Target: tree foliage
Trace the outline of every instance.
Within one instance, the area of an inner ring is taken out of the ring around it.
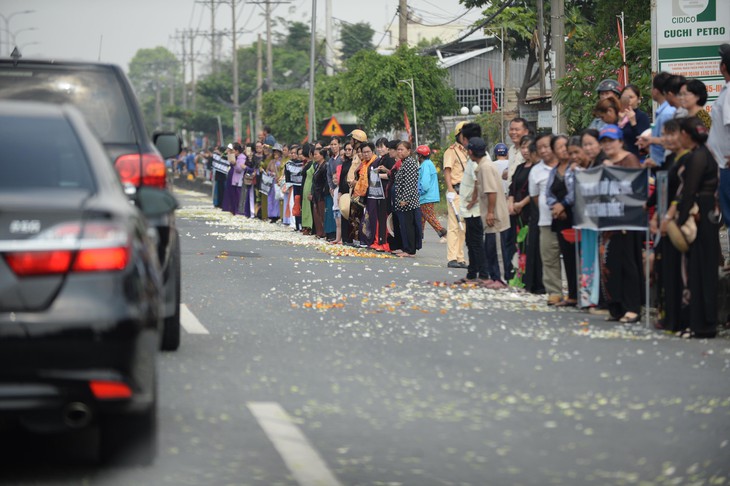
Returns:
[[[487,0],[460,0],[463,5],[470,8],[487,6],[483,12],[484,19],[494,16],[493,20],[484,26],[485,30],[500,36],[504,28],[505,51],[511,59],[527,58],[526,72],[517,95],[518,103],[526,99],[529,88],[540,82],[538,31],[537,25],[538,21],[536,2],[542,0],[523,0],[515,2],[512,6],[498,13],[502,3],[491,2]],[[550,63],[550,24],[549,3],[546,3],[543,18],[543,43],[544,62],[546,66],[545,70],[549,73]]]
[[[405,110],[409,115],[409,120],[413,123],[411,88],[398,80],[413,78],[419,127],[421,134],[437,133],[437,121],[438,117],[451,113],[458,108],[453,90],[447,84],[448,71],[437,66],[437,58],[430,56],[419,56],[415,49],[401,47],[391,56],[382,56],[373,51],[360,51],[346,63],[347,70],[341,74],[342,78],[343,95],[347,97],[347,105],[368,129],[376,131],[385,131],[404,127],[403,114]]]
[[[587,52],[595,53],[602,51],[602,46],[614,43],[616,38],[616,16],[624,13],[626,29],[626,35],[631,36],[635,27],[649,20],[651,10],[649,0],[565,0],[565,32],[569,39],[566,45],[566,62],[568,66]],[[550,2],[542,0],[519,0],[495,17],[484,29],[498,34],[501,28],[506,29],[505,41],[505,49],[512,59],[527,58],[527,70],[518,94],[518,100],[525,100],[528,89],[539,82],[539,71],[537,41],[537,1],[542,1],[544,9],[544,47],[546,71],[550,68],[551,21]],[[483,18],[488,18],[500,8],[502,3],[489,0],[459,0],[466,7],[486,7],[483,12]]]
[[[346,61],[352,57],[361,50],[374,50],[374,46],[372,42],[374,31],[368,22],[359,22],[355,24],[344,24],[341,28],[340,40],[342,45],[341,52],[341,60]]]
[[[174,54],[164,47],[157,47],[138,50],[129,65],[128,75],[142,107],[148,130],[156,128],[157,122],[157,109],[162,110],[162,103],[168,104],[170,90],[176,89],[182,89],[180,80],[181,76],[180,65]]]
[[[287,90],[278,90],[265,93],[263,99],[263,118],[270,127],[274,130],[277,140],[291,143],[300,141],[307,135],[307,127],[305,123],[305,116],[308,112],[309,94],[308,90],[302,89],[291,89]]]
[[[556,95],[557,99],[563,106],[569,127],[573,132],[588,126],[593,117],[592,111],[596,101],[595,87],[602,79],[611,78],[617,80],[622,61],[617,39],[603,46],[592,44],[584,38],[577,37],[569,39],[568,43],[575,42],[587,47],[578,57],[569,58],[566,67],[566,76],[559,81]],[[651,99],[649,95],[651,87],[651,23],[647,21],[632,27],[626,41],[626,58],[629,69],[629,81],[639,87],[643,96],[641,107],[645,112],[651,112]]]

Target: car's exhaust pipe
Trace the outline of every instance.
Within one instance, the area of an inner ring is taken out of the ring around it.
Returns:
[[[77,429],[85,427],[91,422],[93,414],[88,406],[81,402],[71,402],[63,409],[63,420],[66,425],[71,428]]]

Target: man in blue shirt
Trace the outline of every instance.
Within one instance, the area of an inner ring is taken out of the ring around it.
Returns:
[[[676,109],[670,105],[665,96],[664,85],[671,75],[665,72],[660,72],[655,75],[652,85],[652,99],[659,105],[655,114],[655,118],[650,137],[639,137],[637,144],[642,149],[649,146],[649,157],[644,162],[645,166],[650,167],[662,167],[665,159],[665,150],[662,144],[661,135],[662,127],[667,120],[674,118]]]
[[[277,143],[276,139],[275,138],[271,133],[271,128],[268,126],[264,126],[263,129],[263,134],[264,136],[263,143],[272,147]]]

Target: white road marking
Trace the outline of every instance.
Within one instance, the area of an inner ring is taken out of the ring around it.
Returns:
[[[270,402],[248,402],[247,406],[277,450],[297,482],[302,486],[337,486],[341,484],[330,471],[325,463],[283,408],[278,403]]]
[[[206,335],[210,333],[200,322],[196,317],[189,309],[185,304],[180,304],[180,322],[183,328],[190,334],[202,334]]]

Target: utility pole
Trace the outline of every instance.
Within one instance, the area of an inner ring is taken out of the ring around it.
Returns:
[[[265,4],[266,22],[267,50],[267,78],[266,82],[267,86],[267,91],[273,91],[273,61],[271,25],[271,7],[270,0],[266,0]],[[260,123],[260,110],[257,109],[257,117],[259,118],[258,122]],[[259,44],[260,42],[260,36],[259,38]]]
[[[288,4],[292,2],[288,1],[280,1],[264,0],[262,1],[257,1],[247,2],[250,4],[264,5],[266,27],[267,43],[267,78],[266,82],[267,86],[267,91],[273,91],[273,64],[272,41],[272,12],[271,5]]]
[[[215,74],[216,68],[216,50],[215,19],[215,13],[216,5],[215,0],[210,0],[211,18],[211,73]]]
[[[233,89],[233,93],[234,131],[234,140],[240,143],[241,139],[241,134],[240,130],[241,126],[241,118],[239,102],[238,69],[236,41],[236,0],[231,0],[231,6],[232,16],[231,14],[232,24],[231,34],[232,40]]]
[[[187,102],[186,69],[187,54],[186,47],[186,32],[183,30],[181,34],[177,38],[181,40],[182,52],[182,108],[186,110],[187,108]]]
[[[217,43],[216,38],[217,36],[215,30],[215,14],[217,3],[222,3],[222,0],[196,0],[196,2],[210,9],[210,21],[211,19],[210,38],[211,46],[210,53],[210,71],[213,75],[216,70],[216,45]],[[209,34],[196,31],[196,34],[205,36]]]
[[[175,77],[174,70],[170,68],[170,74],[169,97],[169,105],[173,108],[175,105],[175,100],[174,96],[175,88]],[[171,128],[174,126],[174,122],[172,122],[172,119],[168,118],[168,122]]]
[[[191,108],[194,112],[196,109],[196,96],[195,73],[195,60],[194,41],[194,37],[192,29],[189,30],[190,50],[190,56],[191,78]]]
[[[539,64],[540,76],[539,83],[541,96],[545,96],[545,76],[544,53],[544,6],[543,4],[544,0],[537,0],[538,24],[537,23],[538,36],[538,48]]]
[[[552,40],[551,44],[554,52],[554,77],[551,77],[551,86],[554,122],[553,125],[556,133],[564,133],[566,129],[566,124],[562,112],[562,108],[556,99],[556,82],[565,76],[565,62],[564,9],[564,0],[551,0],[551,24]]]
[[[316,16],[317,0],[312,0],[312,8],[310,48],[309,98],[309,115],[308,138],[309,142],[313,142],[315,133],[315,102],[314,98],[315,68],[316,27]]]
[[[403,46],[407,46],[408,42],[407,29],[408,11],[407,0],[399,0],[399,6],[398,10],[399,16],[399,47]]]
[[[155,66],[154,70],[155,76],[155,117],[156,129],[162,129],[162,116],[161,101],[161,97],[160,74],[158,66]]]
[[[332,43],[333,42],[332,29],[332,0],[326,0],[325,7],[325,23],[326,27],[325,40],[325,50],[326,76],[333,76],[334,55]]]
[[[256,106],[256,114],[255,127],[252,127],[256,134],[252,134],[252,138],[260,132],[262,123],[263,88],[263,65],[262,42],[261,33],[258,34],[257,49],[257,83]]]

